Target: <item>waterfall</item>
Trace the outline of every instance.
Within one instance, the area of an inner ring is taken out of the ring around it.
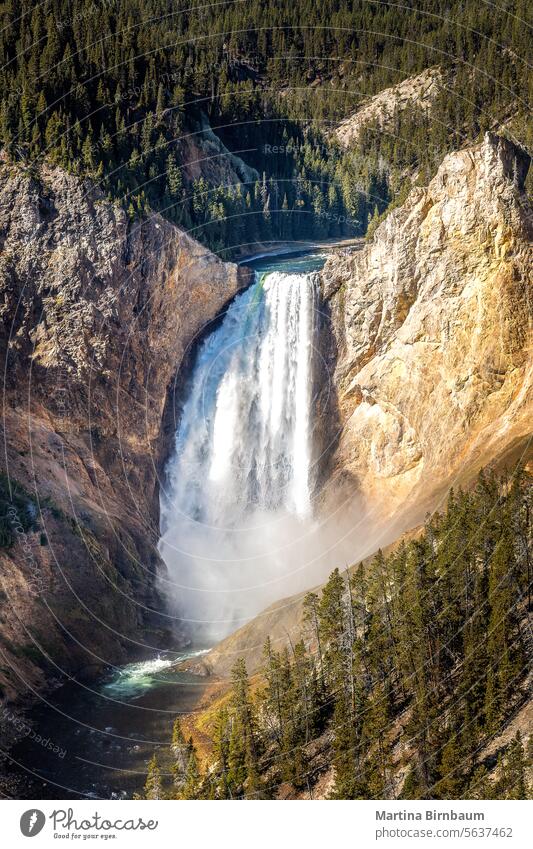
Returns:
[[[306,555],[296,550],[312,524],[313,460],[312,428],[314,337],[318,294],[317,273],[285,273],[277,271],[257,277],[252,286],[234,299],[221,323],[205,340],[198,351],[176,435],[175,451],[167,470],[167,484],[161,502],[161,531],[160,551],[169,571],[164,585],[180,616],[205,632],[221,636],[263,608],[269,602],[303,585],[295,573],[304,568]]]

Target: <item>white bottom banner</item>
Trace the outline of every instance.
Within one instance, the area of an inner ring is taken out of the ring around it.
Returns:
[[[287,849],[292,846],[310,849],[331,849],[334,844],[345,849],[373,846],[406,847],[452,846],[457,847],[532,847],[532,803],[525,801],[384,802],[368,801],[321,802],[317,801],[249,801],[242,803],[227,801],[160,801],[5,801],[0,810],[2,824],[1,841],[6,848],[25,846],[35,837],[35,848],[61,845],[68,841],[79,844],[101,845],[105,843],[122,847],[200,847],[204,849]]]

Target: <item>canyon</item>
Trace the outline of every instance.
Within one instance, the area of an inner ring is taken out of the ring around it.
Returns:
[[[45,165],[37,176],[4,164],[1,173],[0,202],[4,383],[4,438],[8,446],[3,487],[16,486],[24,533],[1,551],[3,601],[1,688],[6,699],[41,691],[71,673],[93,675],[107,663],[124,661],[132,651],[154,650],[180,639],[155,587],[154,575],[165,568],[158,553],[160,477],[174,437],[179,396],[194,340],[252,278],[248,269],[223,262],[159,215],[133,223],[91,183]],[[322,447],[319,508],[324,515],[345,517],[361,537],[353,556],[364,558],[421,522],[427,511],[437,509],[450,485],[468,485],[483,465],[527,460],[531,417],[531,312],[529,271],[532,217],[523,186],[530,158],[507,140],[487,134],[482,144],[448,155],[427,188],[414,187],[403,206],[390,212],[363,250],[331,249],[321,274],[323,323],[319,334],[326,384],[317,401],[317,430]],[[198,672],[226,676],[235,658],[242,655],[256,669],[266,633],[280,646],[299,631],[302,617],[301,594],[276,603],[222,642],[203,660],[188,664]]]

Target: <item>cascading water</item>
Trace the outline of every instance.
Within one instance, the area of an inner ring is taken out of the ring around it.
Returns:
[[[295,581],[286,581],[297,567],[290,552],[291,544],[305,533],[305,524],[311,522],[311,499],[313,483],[312,417],[313,339],[316,318],[317,286],[316,273],[272,273],[259,276],[249,289],[235,298],[219,327],[204,341],[199,351],[176,437],[175,454],[168,467],[168,489],[162,500],[162,536],[159,549],[168,567],[167,593],[175,599],[180,616],[196,627],[197,631],[219,636],[237,626],[282,593],[295,588]]]
[[[231,306],[223,323],[202,348],[195,371],[192,390],[177,434],[176,462],[171,475],[172,501],[170,508],[172,521],[177,512],[189,515],[201,523],[225,531],[237,528],[256,510],[274,510],[283,506],[291,513],[304,517],[309,514],[311,458],[310,419],[312,352],[315,293],[315,275],[277,273],[261,278]]]
[[[313,341],[318,290],[316,273],[285,273],[277,271],[257,276],[254,285],[234,299],[219,327],[204,341],[198,353],[176,437],[175,454],[168,467],[168,488],[162,499],[162,536],[159,549],[168,567],[167,593],[175,599],[180,616],[202,631],[220,636],[243,622],[275,598],[303,583],[289,578],[304,567],[301,555],[295,563],[294,543],[306,536],[307,525],[312,522],[313,457],[312,426]]]

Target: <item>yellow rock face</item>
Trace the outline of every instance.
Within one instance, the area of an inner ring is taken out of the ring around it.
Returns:
[[[392,212],[376,231],[373,241],[357,254],[330,257],[323,271],[324,296],[329,301],[338,356],[331,377],[340,411],[341,433],[326,491],[326,504],[357,491],[370,512],[395,533],[421,519],[450,485],[468,480],[480,467],[511,452],[510,461],[517,461],[532,431],[532,324],[531,255],[532,213],[521,187],[527,170],[526,157],[508,142],[488,134],[481,145],[448,156],[426,190],[414,189],[403,207]]]

